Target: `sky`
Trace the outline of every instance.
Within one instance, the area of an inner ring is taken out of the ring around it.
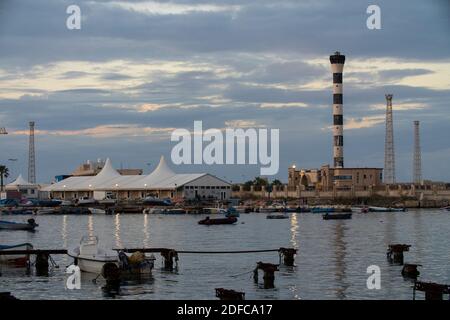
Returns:
[[[287,167],[293,164],[302,168],[315,168],[332,163],[332,77],[328,56],[337,50],[346,55],[344,74],[344,154],[346,167],[384,167],[385,93],[393,93],[394,131],[397,181],[412,181],[413,121],[420,120],[423,178],[450,182],[450,6],[447,0],[332,1],[295,0],[217,0],[135,1],[107,0],[1,0],[0,5],[0,127],[6,127],[9,135],[0,135],[0,163],[9,166],[13,179],[21,172],[26,178],[28,155],[28,121],[36,121],[36,169],[38,182],[50,182],[55,175],[68,174],[84,161],[110,157],[116,168],[141,168],[148,172],[157,165],[160,156],[164,154],[175,172],[209,172],[233,182],[247,180],[259,175],[260,165],[175,165],[170,163],[170,153],[176,143],[170,141],[171,132],[177,128],[193,129],[194,121],[202,119],[204,128],[271,128],[280,130],[280,171],[275,177],[287,182]],[[81,30],[69,30],[66,26],[67,6],[77,4],[81,10]],[[368,30],[366,8],[373,3],[381,8],[381,30]]]

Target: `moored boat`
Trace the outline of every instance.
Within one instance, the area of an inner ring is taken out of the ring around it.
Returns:
[[[266,217],[266,219],[288,219],[289,217],[290,216],[286,213],[271,213],[273,214],[268,214]]]
[[[228,212],[224,215],[227,217],[239,217],[240,215],[240,214],[234,207],[230,207],[227,211]]]
[[[88,208],[88,210],[89,210],[91,214],[105,214],[106,212],[105,210],[97,208]]]
[[[78,265],[81,271],[89,273],[101,274],[104,266],[107,264],[114,264],[122,272],[129,272],[133,274],[149,274],[153,268],[155,258],[152,254],[148,259],[142,252],[135,252],[129,256],[122,252],[117,252],[113,250],[108,250],[98,246],[98,238],[95,236],[85,236],[80,240],[80,245],[69,250],[68,251],[68,255],[74,259],[76,265]]]
[[[327,213],[323,215],[323,220],[342,220],[351,219],[352,217],[352,213]]]
[[[25,267],[27,264],[29,260],[29,255],[25,254],[26,255],[0,255],[0,263],[4,264],[13,265],[17,267]],[[0,245],[0,251],[17,250],[32,250],[34,246],[30,243],[20,243],[22,244],[8,245]]]
[[[450,206],[446,206],[448,207],[443,207],[442,210],[449,211],[450,211]]]
[[[28,219],[26,223],[13,222],[11,221],[0,220],[0,230],[19,230],[34,231],[35,227],[39,226],[36,224],[34,219]]]
[[[312,213],[331,213],[335,211],[335,208],[333,207],[313,207],[311,210]]]
[[[379,207],[371,206],[367,208],[367,212],[405,212],[406,210],[406,208],[401,208],[383,207]]]
[[[208,217],[207,217],[204,219],[199,221],[198,224],[205,225],[214,225],[229,224],[233,224],[237,222],[239,220],[235,217],[219,218],[215,219],[211,219]]]

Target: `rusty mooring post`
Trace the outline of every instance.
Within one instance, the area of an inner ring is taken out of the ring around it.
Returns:
[[[170,271],[172,271],[174,268],[174,259],[176,264],[178,260],[178,255],[176,251],[172,249],[166,249],[161,251],[161,255],[164,259],[164,269]]]
[[[264,274],[263,276],[264,284],[264,288],[267,289],[274,288],[275,272],[279,270],[277,265],[269,263],[257,262],[257,265],[254,271],[254,278],[255,282],[258,282],[258,270],[262,270]]]
[[[295,256],[297,252],[297,249],[291,248],[283,248],[283,247],[279,249],[280,261],[281,264],[281,259],[283,258],[284,265],[289,266],[294,266]]]
[[[420,274],[420,273],[417,268],[419,266],[423,266],[419,264],[404,264],[403,268],[401,273],[403,277],[408,278],[416,279]]]
[[[414,284],[413,300],[415,300],[415,290],[425,292],[425,300],[443,300],[443,295],[446,294],[450,294],[450,285],[440,284],[428,282],[424,282],[416,281]]]
[[[221,300],[245,300],[245,293],[243,292],[239,292],[232,290],[221,288],[216,288],[216,297],[217,297]]]
[[[36,270],[36,275],[39,276],[48,276],[49,266],[49,261],[48,263],[49,255],[49,254],[45,252],[40,252],[36,254],[35,266]]]
[[[121,277],[121,272],[119,268],[115,263],[109,262],[103,265],[101,272],[102,277],[106,280],[106,285],[102,287],[102,289],[106,294],[108,296],[114,297],[115,295],[119,293],[120,289]]]
[[[411,246],[412,245],[400,244],[393,244],[388,246],[387,257],[390,262],[393,263],[402,265],[404,262],[404,257],[403,252],[408,251]]]

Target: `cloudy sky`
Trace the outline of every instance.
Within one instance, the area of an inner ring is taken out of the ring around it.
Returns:
[[[394,93],[394,127],[398,181],[410,181],[412,172],[413,120],[421,119],[423,178],[450,181],[450,9],[448,1],[398,0],[394,1],[228,0],[123,1],[117,0],[1,0],[0,5],[0,127],[6,127],[10,134],[0,136],[0,162],[11,167],[14,176],[21,171],[26,177],[28,140],[27,133],[28,120],[36,121],[37,174],[39,182],[50,182],[55,175],[69,173],[84,160],[110,157],[116,167],[154,168],[161,153],[170,158],[171,149],[170,134],[174,128],[193,129],[193,120],[203,120],[203,128],[248,127],[280,128],[280,170],[277,177],[286,180],[288,166],[294,163],[299,167],[314,168],[332,161],[331,105],[332,101],[331,75],[328,55],[339,49],[347,58],[344,72],[345,166],[384,166],[384,129],[385,93]],[[174,170],[194,172],[207,171],[235,182],[259,175],[259,166],[183,166]],[[367,30],[367,8],[371,3],[381,6],[382,30]],[[72,4],[80,5],[82,15],[81,30],[68,30],[66,8]]]

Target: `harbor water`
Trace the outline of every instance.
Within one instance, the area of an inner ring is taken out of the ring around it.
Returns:
[[[283,247],[293,247],[298,249],[294,267],[280,266],[280,271],[275,273],[275,289],[266,289],[253,281],[253,271],[258,261],[279,264],[278,252],[239,254],[179,254],[178,269],[172,272],[162,270],[162,260],[158,253],[152,277],[125,282],[118,295],[114,296],[101,289],[106,282],[100,277],[96,283],[92,281],[96,275],[82,273],[81,290],[67,290],[65,268],[74,261],[66,255],[52,255],[59,268],[51,269],[48,277],[36,277],[33,272],[28,276],[25,269],[1,266],[0,291],[8,291],[20,299],[215,299],[215,288],[226,288],[245,292],[248,299],[412,299],[412,281],[403,278],[401,274],[402,266],[390,265],[386,258],[386,249],[389,244],[402,243],[411,245],[410,251],[405,253],[405,263],[421,263],[419,280],[443,283],[450,283],[450,213],[439,209],[413,210],[407,212],[354,214],[351,220],[323,221],[321,214],[301,213],[291,213],[289,219],[269,220],[261,213],[242,214],[236,225],[198,226],[197,221],[205,217],[198,215],[159,215],[127,214],[82,216],[42,215],[34,217],[39,225],[36,232],[0,230],[0,244],[13,244],[29,242],[37,249],[59,249],[77,246],[83,235],[97,235],[102,247],[118,248],[155,247],[172,248],[176,250],[217,251],[276,249]],[[381,268],[381,289],[368,290],[366,282],[368,277],[367,267],[375,264]],[[1,220],[20,221],[26,220],[30,216],[2,216]]]

